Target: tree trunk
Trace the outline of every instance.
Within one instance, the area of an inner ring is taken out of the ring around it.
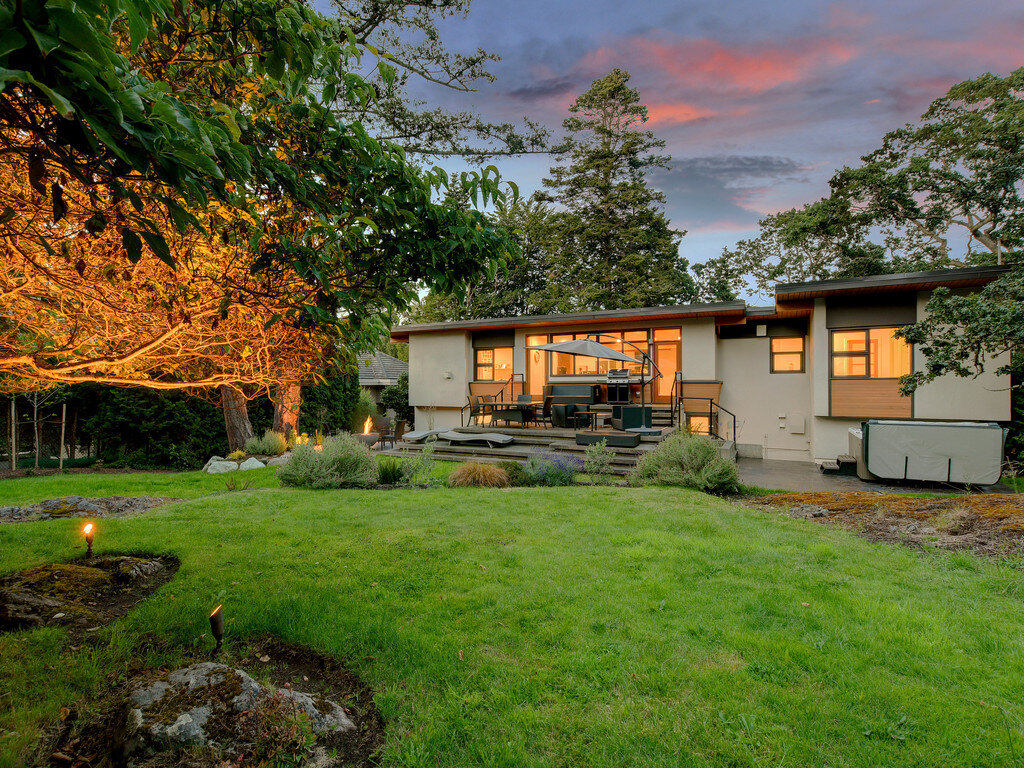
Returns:
[[[301,385],[295,384],[278,388],[275,395],[273,427],[274,431],[287,435],[298,432],[298,425],[301,403]]]
[[[229,451],[244,450],[245,442],[254,435],[248,415],[246,399],[238,390],[223,384],[220,388],[228,442]]]

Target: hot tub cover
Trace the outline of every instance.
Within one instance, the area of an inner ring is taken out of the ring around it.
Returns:
[[[864,459],[868,472],[880,478],[962,483],[985,485],[998,483],[1001,474],[1004,434],[1002,427],[995,422],[935,422],[892,420],[868,420],[862,426]]]

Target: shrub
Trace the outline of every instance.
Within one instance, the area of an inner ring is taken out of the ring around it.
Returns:
[[[459,465],[448,477],[448,484],[452,487],[509,487],[509,478],[505,470],[494,464],[479,462],[467,462]]]
[[[433,442],[427,442],[420,451],[408,452],[410,456],[408,463],[407,477],[409,482],[414,485],[438,485],[440,481],[434,474],[435,461],[433,457],[434,449]]]
[[[738,473],[735,464],[721,457],[716,443],[706,436],[678,432],[663,441],[653,450],[641,457],[636,466],[633,481],[681,486],[709,492],[720,493],[734,492],[739,489]]]
[[[247,454],[245,450],[237,450],[228,454],[227,458],[231,459],[235,461],[240,461],[246,458]]]
[[[553,487],[573,485],[577,474],[582,470],[582,461],[574,456],[550,453],[536,453],[530,456],[525,467],[525,471],[530,477],[533,485],[551,486]]]
[[[368,447],[347,434],[334,438],[326,438],[320,451],[308,444],[297,445],[289,461],[278,470],[278,477],[282,485],[320,489],[329,488],[366,488],[376,484],[378,476],[377,463]]]
[[[382,485],[396,485],[405,481],[408,475],[410,468],[408,464],[399,457],[391,456],[377,456],[378,482]]]
[[[381,406],[385,409],[390,409],[394,411],[397,419],[406,421],[411,424],[414,419],[414,411],[409,402],[409,378],[407,373],[402,373],[396,384],[385,387],[381,392]]]
[[[262,438],[258,437],[253,437],[248,439],[245,444],[245,451],[250,454],[254,454],[276,456],[283,454],[288,446],[287,439],[283,434],[270,430],[266,430]]]
[[[511,487],[525,487],[534,485],[533,479],[521,463],[514,461],[503,461],[495,465],[502,468],[506,473],[509,479],[509,483]]]
[[[598,442],[587,446],[584,459],[584,471],[596,482],[602,483],[607,481],[611,474],[611,466],[616,452],[608,447],[605,438]]]

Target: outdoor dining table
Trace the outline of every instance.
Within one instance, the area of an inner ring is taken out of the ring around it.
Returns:
[[[536,409],[543,404],[537,401],[525,402],[511,401],[507,402],[503,401],[491,401],[488,405],[492,418],[496,417],[501,418],[500,413],[503,411],[518,411],[520,415],[520,423],[525,424],[527,420],[536,421]]]

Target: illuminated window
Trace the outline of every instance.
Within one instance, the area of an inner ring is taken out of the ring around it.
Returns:
[[[911,372],[911,346],[904,340],[893,336],[897,328],[875,328],[870,329],[847,331],[836,331],[832,333],[832,369],[831,374],[833,378],[869,378],[892,379],[907,375]]]
[[[771,373],[799,373],[805,371],[805,360],[804,337],[775,337],[770,340],[771,346]]]
[[[511,347],[488,349],[476,349],[475,354],[475,381],[503,381],[509,379],[512,374],[512,355],[513,351]]]

